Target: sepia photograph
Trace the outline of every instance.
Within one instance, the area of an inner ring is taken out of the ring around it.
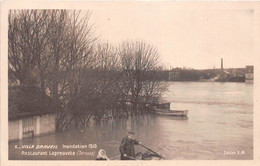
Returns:
[[[77,6],[61,6],[45,7],[48,5],[27,7],[16,5],[6,8],[4,16],[6,24],[1,24],[6,30],[6,49],[1,60],[7,61],[5,65],[0,68],[5,70],[8,79],[1,82],[1,93],[6,86],[6,98],[1,95],[1,103],[6,103],[7,109],[1,109],[1,118],[5,118],[6,133],[6,155],[8,161],[55,160],[119,161],[139,160],[181,161],[194,160],[254,160],[255,151],[254,115],[255,71],[257,59],[255,55],[256,41],[256,25],[260,26],[259,8],[257,12],[253,5],[244,6],[235,4],[231,7],[207,4],[190,6],[185,3],[143,1],[127,2],[114,1],[113,2],[87,2]]]

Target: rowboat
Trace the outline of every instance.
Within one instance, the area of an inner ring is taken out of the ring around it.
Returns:
[[[159,108],[155,109],[155,113],[159,115],[175,116],[187,116],[188,112],[188,110],[177,110],[163,109],[157,109]]]
[[[165,159],[161,156],[159,156],[155,154],[149,152],[141,153],[143,152],[138,152],[136,155],[136,159],[139,160],[161,160]]]
[[[137,145],[139,145],[144,148],[148,150],[149,151],[147,151],[144,153],[140,152],[136,153],[135,157],[129,156],[125,156],[128,157],[129,160],[165,160],[166,158],[156,152],[151,149],[140,143]],[[120,155],[116,156],[109,159],[115,160],[113,159],[119,159]]]
[[[141,153],[143,152],[139,152],[137,153],[135,158],[131,157],[128,157],[132,160],[164,160],[164,158],[162,158],[162,157],[155,154],[153,154],[149,152]],[[110,160],[120,160],[120,155],[116,155],[118,156],[111,157]]]
[[[188,110],[171,110],[170,107],[170,103],[160,103],[162,104],[157,104],[154,109],[156,114],[160,115],[175,116],[187,116],[188,112]]]

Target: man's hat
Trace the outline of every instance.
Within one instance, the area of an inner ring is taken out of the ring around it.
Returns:
[[[131,134],[135,134],[134,131],[130,130],[128,130],[128,133]]]

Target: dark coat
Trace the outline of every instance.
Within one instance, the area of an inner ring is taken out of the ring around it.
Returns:
[[[96,160],[106,160],[108,159],[102,158],[96,158]]]
[[[130,158],[122,156],[125,154],[127,154],[127,156],[130,156],[135,158],[135,150],[134,145],[137,145],[138,143],[139,142],[133,139],[128,138],[128,136],[126,136],[126,137],[122,139],[120,147],[121,159],[122,160],[131,160]]]

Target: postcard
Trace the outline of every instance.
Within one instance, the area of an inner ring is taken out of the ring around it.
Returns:
[[[258,165],[260,160],[259,137],[259,99],[258,88],[260,29],[260,2],[185,2],[163,1],[93,1],[77,2],[73,1],[39,2],[30,2],[6,1],[1,3],[1,138],[1,164],[6,165],[108,165],[157,165],[161,164],[170,165],[229,165]]]

